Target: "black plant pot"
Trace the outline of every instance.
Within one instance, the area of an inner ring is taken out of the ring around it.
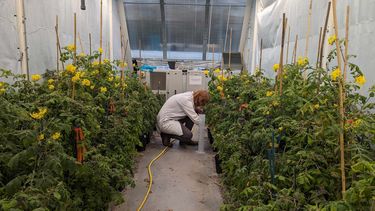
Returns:
[[[221,162],[222,162],[219,157],[219,154],[216,154],[215,157],[215,165],[217,174],[221,174],[222,173]]]
[[[140,141],[142,145],[140,146],[137,145],[136,148],[138,152],[142,152],[146,150],[146,145],[150,142],[150,138],[151,136],[150,132],[146,132],[148,133],[144,133],[139,137],[140,139]]]

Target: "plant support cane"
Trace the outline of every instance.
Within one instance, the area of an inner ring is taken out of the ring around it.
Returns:
[[[345,81],[340,77],[338,87],[339,85],[339,112],[340,130],[339,134],[340,154],[340,158],[341,178],[342,194],[344,199],[344,197],[346,189],[346,185],[345,166],[345,160],[344,149],[345,151],[344,142],[344,133],[343,135],[344,127],[344,121],[345,115],[344,117],[343,93],[343,89]],[[335,42],[336,46],[338,65],[338,67],[341,71],[342,64],[342,60],[340,50],[340,45],[338,37],[338,28],[337,13],[336,0],[332,0],[333,14],[334,28],[334,32],[337,39]]]
[[[76,127],[72,130],[74,130],[74,136],[76,147],[76,156],[77,162],[82,163],[83,163],[84,157],[84,148],[85,148],[83,144],[84,136],[82,129],[80,127]]]

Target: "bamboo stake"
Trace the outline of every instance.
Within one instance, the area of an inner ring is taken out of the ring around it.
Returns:
[[[263,39],[261,39],[260,50],[260,54],[259,65],[259,69],[261,72],[262,68],[262,61],[263,47]]]
[[[103,2],[104,1],[100,0],[100,48],[103,49]],[[102,58],[102,54],[100,54],[99,59],[99,64],[101,64]]]
[[[285,34],[285,30],[286,20],[285,13],[283,13],[282,33],[281,48],[280,57],[279,70],[278,74],[279,82],[279,91],[281,96],[282,94],[283,76],[283,66],[284,56],[283,58],[284,52],[284,48]]]
[[[92,54],[92,42],[91,33],[89,33],[89,49],[90,57]]]
[[[74,49],[73,62],[74,66],[76,63],[77,47],[76,48],[77,44],[77,24],[76,13],[74,13]],[[76,98],[75,97],[75,82],[72,82],[72,99]]]
[[[229,69],[231,72],[231,60],[232,46],[232,27],[230,33],[230,37],[229,52]]]
[[[318,44],[317,57],[316,66],[318,69],[319,64],[320,52],[322,40],[322,27],[320,27],[319,40]]]
[[[293,49],[292,63],[295,64],[296,64],[296,58],[298,46],[298,35],[296,35],[295,42],[294,51]]]
[[[344,77],[344,82],[346,82],[347,75],[348,59],[348,46],[349,30],[349,22],[350,8],[351,7],[347,6],[346,22],[345,33],[345,45],[344,62],[345,62],[344,67],[344,73],[343,71]]]
[[[319,68],[322,68],[323,57],[324,51],[324,47],[326,36],[327,29],[328,27],[328,23],[331,7],[331,2],[328,3],[328,4],[326,17],[323,31],[321,47],[320,52],[319,64]],[[320,76],[319,77],[320,79]]]
[[[76,48],[77,44],[77,24],[76,13],[74,13],[74,48],[73,61],[74,65],[76,63],[77,47]]]
[[[344,136],[343,132],[344,128],[344,121],[345,115],[344,115],[343,94],[343,88],[345,85],[343,80],[339,79],[339,99],[340,127],[339,137],[340,149],[340,158],[341,178],[342,194],[343,198],[346,190],[346,186],[345,165],[345,160],[344,149],[345,151],[344,142]],[[336,45],[337,57],[338,63],[338,67],[341,71],[342,64],[342,60],[340,50],[340,45],[338,39],[338,28],[337,13],[336,0],[332,0],[333,11],[334,31],[335,34],[337,39],[335,43]]]
[[[306,44],[305,53],[305,57],[308,57],[309,40],[310,36],[311,26],[312,8],[312,0],[310,0],[309,8],[308,21],[308,26],[306,36]]]
[[[289,25],[288,30],[288,37],[287,46],[286,59],[286,63],[285,61],[286,65],[288,62],[289,52],[290,40],[290,36],[291,30]]]
[[[57,59],[56,64],[56,71],[59,72],[59,55],[60,57],[59,50],[59,45],[58,36],[57,36],[58,34],[56,33],[56,61]],[[56,20],[55,31],[59,30],[58,29],[58,16],[56,16]]]
[[[80,35],[79,31],[78,33],[78,39],[80,44],[81,52],[84,53],[84,49]]]
[[[55,26],[56,40],[57,38],[57,45],[59,53],[59,55],[62,55],[62,53],[59,37],[58,26],[58,24],[56,28]],[[62,66],[63,71],[65,69],[64,64],[63,60],[62,62],[61,60]],[[56,16],[56,20],[58,20],[58,16]]]
[[[212,45],[212,69],[214,69],[215,63],[214,52],[215,54],[215,47],[216,46]]]

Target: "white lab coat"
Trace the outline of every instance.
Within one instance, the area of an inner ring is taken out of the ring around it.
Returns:
[[[159,112],[157,118],[157,129],[161,132],[168,134],[178,135],[179,136],[183,135],[180,122],[179,121],[187,116],[192,120],[194,124],[199,124],[199,117],[194,108],[193,92],[184,92],[186,93],[177,94],[169,98],[165,103]]]

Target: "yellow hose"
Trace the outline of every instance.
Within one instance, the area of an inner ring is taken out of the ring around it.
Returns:
[[[148,189],[143,199],[143,200],[137,209],[137,211],[141,211],[141,210],[144,206],[148,198],[151,191],[153,181],[153,177],[151,169],[152,164],[157,160],[163,155],[166,153],[169,148],[170,147],[166,147],[153,159],[152,159],[148,165],[147,169],[148,169],[149,182]]]

